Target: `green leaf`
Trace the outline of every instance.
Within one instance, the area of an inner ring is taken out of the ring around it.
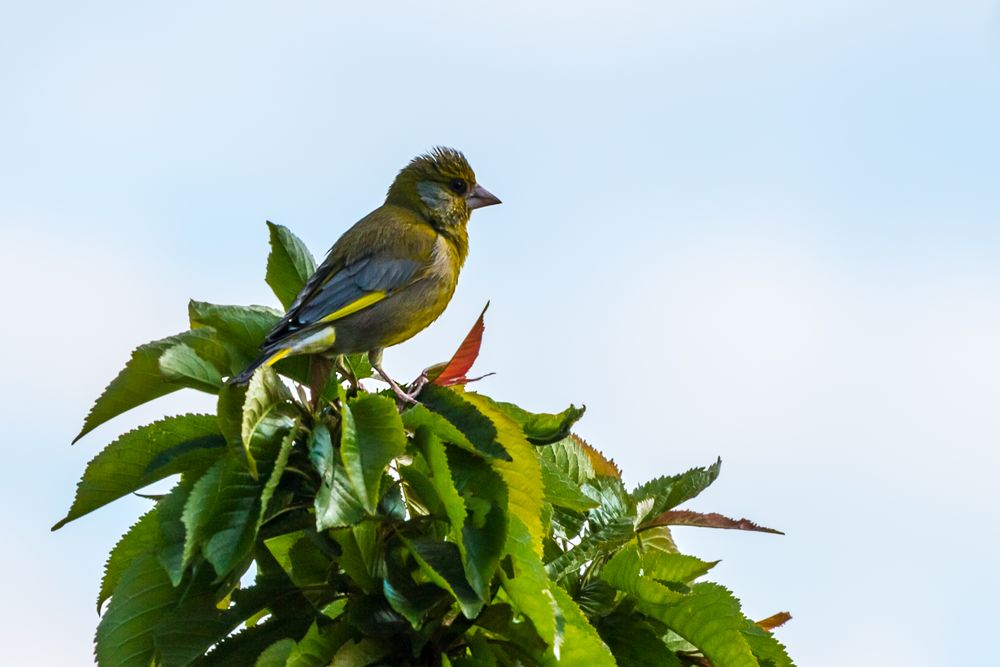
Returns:
[[[694,585],[690,594],[684,596],[684,600],[679,604],[664,607],[647,605],[644,601],[638,604],[637,608],[658,619],[682,637],[696,646],[710,659],[715,667],[757,667],[758,661],[754,658],[742,631],[748,622],[740,611],[739,601],[724,587],[710,583],[700,583]]]
[[[216,342],[215,332],[211,327],[198,330],[186,332],[140,346],[134,350],[125,367],[106,388],[91,409],[80,432],[74,439],[74,443],[99,425],[139,405],[177,390],[184,386],[164,377],[160,368],[159,359],[164,352],[178,344],[186,344],[221,369],[229,364],[225,351]]]
[[[96,638],[96,657],[99,665],[113,665],[117,667],[148,667],[153,661],[155,650],[154,634],[158,624],[176,604],[179,594],[154,556],[144,555],[134,560],[121,577],[107,610],[98,627]]]
[[[542,666],[559,665],[586,665],[590,667],[615,667],[616,663],[611,652],[598,633],[567,592],[559,586],[552,586],[552,592],[565,620],[565,636],[558,655],[550,648],[541,662]]]
[[[487,457],[511,461],[510,455],[498,441],[498,432],[495,424],[475,406],[466,399],[473,394],[466,394],[458,389],[438,387],[434,385],[426,385],[420,395],[422,406],[415,406],[406,412],[408,428],[423,424],[431,426],[442,440],[463,448],[468,444],[470,449]],[[429,419],[422,407],[438,415],[444,419],[435,420]]]
[[[426,614],[449,594],[435,584],[429,583],[417,584],[404,563],[404,549],[396,549],[386,560],[386,573],[382,583],[383,593],[390,606],[409,621],[414,630],[420,630]]]
[[[223,386],[222,376],[216,367],[201,357],[193,348],[183,343],[178,343],[165,351],[159,358],[159,364],[161,375],[170,381],[214,394]]]
[[[338,650],[350,639],[352,632],[347,623],[339,622],[319,626],[315,621],[306,634],[295,646],[285,663],[287,667],[322,667],[330,664]],[[342,608],[344,604],[342,600],[339,604]]]
[[[246,558],[255,539],[263,512],[262,499],[266,482],[254,476],[246,468],[243,456],[231,453],[210,468],[196,483],[184,508],[183,521],[186,528],[186,539],[184,549],[184,563],[189,565],[199,551],[213,566],[220,578],[224,577]],[[287,443],[287,433],[280,430],[269,431],[267,438],[261,437],[265,432],[257,429],[251,439],[250,451],[265,479],[273,471],[280,452]]]
[[[552,578],[558,580],[577,569],[600,553],[610,553],[633,538],[634,534],[634,508],[620,480],[612,477],[598,476],[583,486],[584,492],[599,503],[597,507],[587,512],[588,529],[576,545],[547,564],[547,571]]]
[[[794,664],[787,652],[786,648],[771,633],[754,623],[748,623],[742,635],[762,667],[794,667]]]
[[[478,615],[484,604],[467,580],[460,553],[456,545],[448,542],[438,542],[419,538],[407,544],[424,574],[435,584],[451,593],[459,603],[463,614],[466,618],[473,619]]]
[[[179,586],[185,570],[184,549],[186,538],[186,530],[183,520],[184,509],[197,478],[193,476],[184,476],[168,495],[157,504],[157,519],[159,527],[158,556],[161,564],[167,572],[174,586]]]
[[[555,443],[539,449],[539,456],[542,462],[549,467],[554,469],[576,486],[580,486],[594,478],[596,474],[590,458],[578,441],[572,438],[565,438]]]
[[[202,469],[225,452],[225,442],[219,430],[216,418],[210,415],[183,415],[162,420],[126,433],[107,446],[88,465],[78,485],[76,496],[67,516],[52,527],[54,531],[69,522],[119,498],[181,471]]]
[[[560,413],[556,414],[542,413],[531,413],[511,403],[493,401],[493,405],[520,426],[527,440],[533,444],[540,446],[554,443],[569,437],[572,426],[583,416],[586,409],[584,405],[578,408],[572,405]]]
[[[324,425],[317,425],[310,435],[309,442],[310,458],[322,481],[314,500],[317,531],[356,524],[364,514],[364,507],[348,478],[346,470],[333,449],[330,432]]]
[[[645,574],[647,559],[642,556],[634,544],[619,551],[607,564],[601,574],[602,578],[614,587],[627,593],[636,600],[636,609],[661,622],[704,653],[715,667],[758,667],[757,663],[742,633],[748,622],[740,612],[739,603],[726,589],[715,584],[695,584],[687,595],[675,592]],[[668,554],[650,551],[649,555],[654,563],[663,563]]]
[[[279,450],[270,474],[261,494],[260,511],[257,523],[258,530],[266,518],[269,504],[285,470],[292,448],[299,433],[299,421],[297,417],[288,432],[282,440]]]
[[[297,642],[293,639],[289,638],[285,638],[277,641],[269,646],[257,659],[254,667],[286,667],[287,660],[296,646]]]
[[[645,621],[641,615],[617,612],[601,619],[597,626],[600,635],[611,650],[618,664],[639,667],[683,667],[683,664],[661,639],[651,625]]]
[[[308,279],[316,270],[315,260],[303,242],[286,227],[268,221],[269,239],[271,250],[267,259],[266,281],[287,311]]]
[[[641,554],[643,576],[650,577],[658,580],[681,583],[688,583],[705,574],[716,565],[719,561],[709,562],[704,561],[692,556],[673,553],[668,553],[655,549],[649,549]]]
[[[260,346],[267,334],[280,319],[281,314],[271,308],[255,306],[220,305],[191,300],[188,305],[189,317],[192,330],[197,330],[203,327],[212,327],[217,333],[218,339],[226,348],[230,356],[230,372],[235,374],[247,367],[260,353]]]
[[[541,470],[536,450],[525,438],[518,426],[507,417],[494,408],[490,399],[474,393],[466,393],[464,398],[490,420],[496,432],[496,438],[503,450],[507,452],[510,460],[490,459],[490,465],[499,472],[509,491],[509,513],[520,518],[527,528],[532,539],[532,550],[541,558],[543,530],[541,519],[544,494]]]
[[[597,502],[589,497],[580,489],[579,482],[575,481],[569,474],[563,472],[556,464],[544,457],[540,457],[542,477],[544,487],[545,501],[554,505],[576,511],[584,512],[597,506]]]
[[[96,639],[96,656],[99,664],[127,667],[148,667],[154,660],[163,667],[180,667],[189,663],[227,635],[241,620],[234,615],[222,613],[215,608],[213,591],[204,577],[193,580],[188,586],[175,588],[154,556],[143,555],[136,558],[122,575],[98,628]]]
[[[416,430],[414,441],[425,460],[430,473],[427,478],[433,489],[433,498],[440,502],[442,511],[452,527],[452,534],[456,540],[460,541],[467,514],[465,503],[456,487],[448,461],[445,446],[439,438],[426,426],[422,426]],[[403,466],[405,470],[412,471],[419,480],[419,471],[413,470],[413,466]],[[459,542],[460,550],[465,547]]]
[[[137,558],[155,552],[159,538],[159,524],[156,507],[142,516],[120,539],[111,552],[107,560],[97,602],[98,613],[105,600],[109,598],[120,579],[122,574]]]
[[[406,445],[406,436],[394,401],[388,397],[377,395],[364,395],[342,406],[341,453],[345,470],[365,509],[370,513],[375,513],[379,498],[380,481],[389,462],[404,452]]]
[[[489,599],[489,587],[506,542],[508,516],[505,510],[508,504],[508,490],[501,477],[480,459],[453,446],[447,452],[448,464],[452,472],[455,488],[462,497],[467,511],[459,533],[455,536],[460,540],[461,550],[465,565],[466,577],[472,587],[484,601]]]
[[[542,562],[533,549],[531,536],[526,526],[518,517],[512,516],[510,522],[506,550],[511,556],[514,575],[509,577],[501,571],[500,579],[504,590],[517,610],[529,619],[544,642],[553,648],[557,655],[562,644],[565,621],[552,589],[555,585],[549,580]]]
[[[659,606],[668,606],[681,602],[684,596],[649,578],[642,576],[644,560],[636,545],[632,544],[619,550],[604,567],[601,572],[601,578],[616,589],[626,592],[638,600],[650,605]]]
[[[720,458],[714,464],[706,468],[693,468],[682,474],[656,478],[640,486],[631,494],[633,499],[637,502],[647,499],[653,500],[642,516],[638,517],[640,521],[659,514],[697,496],[706,488],[713,483],[718,476],[721,466]]]
[[[287,388],[281,381],[275,371],[269,367],[263,365],[253,375],[248,385],[246,396],[242,411],[241,438],[250,472],[255,479],[258,475],[257,465],[252,452],[255,440],[269,442],[274,440],[277,433],[285,431],[291,427],[291,420],[286,413],[291,396]]]

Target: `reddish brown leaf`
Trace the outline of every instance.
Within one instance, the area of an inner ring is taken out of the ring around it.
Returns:
[[[589,458],[596,474],[621,479],[621,471],[612,459],[606,458],[603,454],[580,437],[575,434],[571,434],[570,438],[582,448]]]
[[[423,372],[433,384],[440,386],[449,386],[459,384],[464,384],[470,381],[466,375],[471,368],[478,356],[485,327],[484,320],[485,313],[489,306],[488,302],[477,320],[451,359],[445,364],[438,364],[427,369]]]
[[[779,612],[769,617],[756,622],[756,625],[769,632],[791,620],[793,616],[788,612]]]
[[[778,534],[785,534],[778,530],[760,526],[746,519],[733,519],[717,513],[704,513],[687,510],[669,510],[641,526],[640,530],[657,526],[676,525],[681,525],[740,530]]]

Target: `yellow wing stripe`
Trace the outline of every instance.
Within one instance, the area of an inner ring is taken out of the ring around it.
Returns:
[[[284,348],[271,355],[264,363],[264,365],[271,366],[287,356],[292,352],[291,348]]]
[[[356,312],[365,308],[384,299],[388,294],[384,291],[375,291],[367,294],[339,309],[323,317],[319,321],[324,323],[334,321]]]

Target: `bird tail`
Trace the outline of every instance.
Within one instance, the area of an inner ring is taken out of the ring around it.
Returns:
[[[239,385],[246,384],[251,378],[256,370],[262,366],[270,366],[287,356],[293,351],[291,347],[280,347],[267,350],[244,370],[240,373],[230,378],[229,384]]]

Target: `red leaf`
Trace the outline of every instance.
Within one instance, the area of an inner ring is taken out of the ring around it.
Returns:
[[[466,376],[477,358],[480,350],[483,333],[485,328],[484,315],[489,306],[488,301],[481,314],[451,359],[445,364],[439,364],[428,368],[424,372],[433,384],[440,386],[449,386],[457,384],[464,384],[470,380]]]
[[[657,526],[676,525],[682,525],[761,532],[784,535],[780,530],[760,526],[746,519],[733,519],[717,513],[704,513],[687,510],[669,510],[641,526],[640,530]]]
[[[789,612],[779,612],[769,617],[756,622],[756,625],[769,632],[776,628],[781,626],[793,618]]]

